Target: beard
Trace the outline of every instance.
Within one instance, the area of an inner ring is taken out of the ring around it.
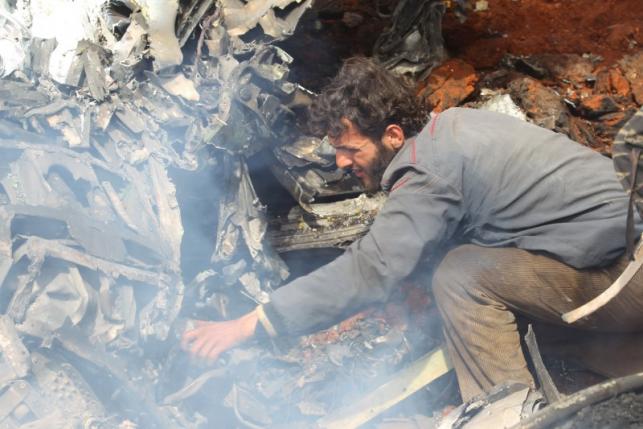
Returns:
[[[366,193],[373,194],[381,189],[381,180],[386,169],[395,155],[395,151],[387,149],[385,146],[380,143],[377,144],[378,150],[373,162],[365,168],[362,169],[363,175],[360,179]]]

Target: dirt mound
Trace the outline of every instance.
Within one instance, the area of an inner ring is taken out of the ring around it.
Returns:
[[[524,55],[547,53],[561,54],[568,53],[600,55],[608,65],[640,49],[643,44],[643,11],[640,0],[568,0],[564,1],[542,0],[487,0],[486,10],[483,2],[473,2],[485,10],[471,12],[464,24],[451,12],[445,17],[443,33],[447,47],[452,55],[472,64],[476,69],[494,67],[505,54]]]

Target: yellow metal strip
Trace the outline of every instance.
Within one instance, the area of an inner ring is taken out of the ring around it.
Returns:
[[[355,429],[401,401],[446,373],[452,368],[445,349],[441,347],[430,352],[395,374],[385,383],[348,406],[322,418],[318,422],[318,426],[323,429]]]

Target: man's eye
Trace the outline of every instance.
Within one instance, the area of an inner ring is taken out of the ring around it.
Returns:
[[[341,151],[347,153],[355,153],[360,149],[354,148],[340,148],[336,150],[339,151]]]

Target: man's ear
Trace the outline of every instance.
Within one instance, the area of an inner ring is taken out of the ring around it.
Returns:
[[[389,124],[386,128],[383,134],[382,143],[387,147],[395,151],[399,150],[402,146],[405,139],[405,135],[403,129],[399,125],[395,124]]]

